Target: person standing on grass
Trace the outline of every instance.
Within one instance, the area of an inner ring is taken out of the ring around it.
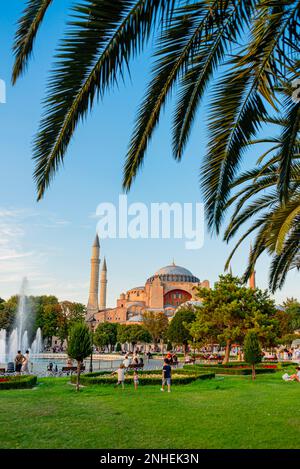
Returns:
[[[164,359],[164,364],[162,372],[162,386],[161,391],[164,392],[164,386],[167,385],[168,391],[169,392],[171,392],[171,367],[169,363],[168,359]]]
[[[124,364],[120,364],[119,368],[113,374],[117,373],[118,379],[117,384],[114,386],[116,387],[120,385],[122,386],[122,389],[124,389],[125,373],[125,369]]]
[[[135,391],[136,390],[138,389],[139,379],[137,370],[134,370],[133,380],[134,384]]]
[[[20,374],[22,367],[23,362],[24,362],[25,358],[19,349],[15,358],[15,369],[16,373]]]
[[[22,367],[22,372],[27,373],[29,373],[29,362],[30,358],[29,354],[29,350],[26,350],[26,351],[23,362]]]
[[[128,355],[126,354],[125,358],[123,362],[123,364],[126,369],[129,367],[130,363],[130,359]]]

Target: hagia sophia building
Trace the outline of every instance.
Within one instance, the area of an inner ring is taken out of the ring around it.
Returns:
[[[125,293],[121,293],[114,308],[106,308],[107,279],[107,267],[105,257],[100,272],[100,246],[98,234],[92,247],[90,286],[89,297],[87,307],[87,318],[93,317],[98,323],[106,321],[126,324],[142,322],[142,315],[144,311],[148,310],[160,312],[164,312],[170,320],[173,317],[178,307],[184,303],[199,303],[196,297],[196,287],[210,287],[209,281],[205,280],[201,281],[186,268],[173,264],[167,266],[160,269],[146,280],[145,285],[132,288]]]

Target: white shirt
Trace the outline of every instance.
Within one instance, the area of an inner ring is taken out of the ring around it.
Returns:
[[[125,372],[124,368],[120,368],[117,370],[118,380],[119,381],[124,381],[125,376]]]

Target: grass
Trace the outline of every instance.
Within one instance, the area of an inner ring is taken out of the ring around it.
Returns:
[[[1,414],[0,448],[184,448],[298,448],[300,440],[300,408],[299,404],[300,384],[295,382],[283,382],[282,372],[272,375],[259,375],[254,383],[249,377],[227,377],[204,381],[199,381],[186,385],[173,386],[171,394],[162,393],[159,386],[142,386],[135,392],[132,385],[126,386],[124,390],[107,385],[85,387],[77,394],[67,378],[47,378],[39,380],[39,386],[34,389],[14,390],[1,391]]]

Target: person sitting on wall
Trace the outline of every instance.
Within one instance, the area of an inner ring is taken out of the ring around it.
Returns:
[[[67,367],[72,367],[73,365],[73,360],[69,357],[68,356],[67,361],[66,363]]]
[[[51,362],[48,364],[47,371],[52,372],[53,370],[53,363]]]

